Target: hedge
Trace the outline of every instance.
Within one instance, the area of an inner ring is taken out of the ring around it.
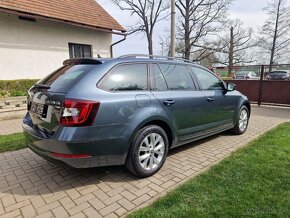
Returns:
[[[20,80],[0,80],[0,97],[19,96],[24,96],[27,94],[27,90],[32,87],[32,85],[36,83],[39,80],[31,79],[24,79]]]

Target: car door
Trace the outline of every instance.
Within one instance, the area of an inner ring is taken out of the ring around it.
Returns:
[[[152,94],[157,98],[169,117],[173,124],[178,136],[181,140],[186,139],[191,135],[199,131],[203,130],[204,118],[204,108],[203,104],[204,98],[203,93],[197,90],[197,86],[194,82],[189,70],[185,65],[167,64],[151,64],[151,78],[153,78],[153,84],[151,90]]]
[[[204,110],[205,114],[205,125],[206,129],[216,128],[219,129],[226,128],[232,125],[234,121],[235,107],[237,103],[236,98],[232,96],[226,92],[224,82],[217,77],[217,76],[210,72],[202,68],[196,67],[191,67],[195,76],[198,81],[204,97],[204,102],[207,102],[207,105]]]

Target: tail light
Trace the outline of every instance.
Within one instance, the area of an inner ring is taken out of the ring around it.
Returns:
[[[88,126],[92,125],[98,111],[100,103],[98,102],[82,100],[74,99],[65,99],[63,106],[62,114],[60,118],[60,125],[63,126]]]

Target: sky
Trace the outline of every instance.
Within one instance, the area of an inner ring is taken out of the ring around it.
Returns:
[[[263,24],[266,18],[265,12],[263,10],[267,3],[267,0],[234,0],[232,4],[229,9],[229,16],[232,20],[237,18],[243,21],[245,26],[253,28],[254,31],[257,31]],[[148,53],[147,44],[146,38],[144,34],[140,33],[138,34],[134,34],[130,36],[123,42],[119,44],[114,47],[114,55],[115,57],[126,54],[144,54]],[[111,0],[97,0],[98,3],[108,12],[122,25],[127,28],[135,24],[137,21],[136,17],[131,17],[127,11],[123,11],[113,4]],[[170,25],[170,20],[161,22],[156,26],[156,30],[154,34],[154,53],[159,53],[161,49],[161,41],[160,37],[164,37],[168,36]],[[113,42],[120,40],[123,37],[114,35],[113,38]]]

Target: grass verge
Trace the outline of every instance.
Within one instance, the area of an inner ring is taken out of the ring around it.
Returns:
[[[290,211],[290,123],[286,123],[260,137],[252,142],[246,147],[236,152],[206,172],[192,179],[171,192],[149,206],[133,213],[128,217],[246,217],[289,217]]]
[[[15,133],[17,134],[5,135],[1,135],[0,138],[0,152],[11,151],[17,150],[20,149],[27,147],[25,142],[23,133]]]

